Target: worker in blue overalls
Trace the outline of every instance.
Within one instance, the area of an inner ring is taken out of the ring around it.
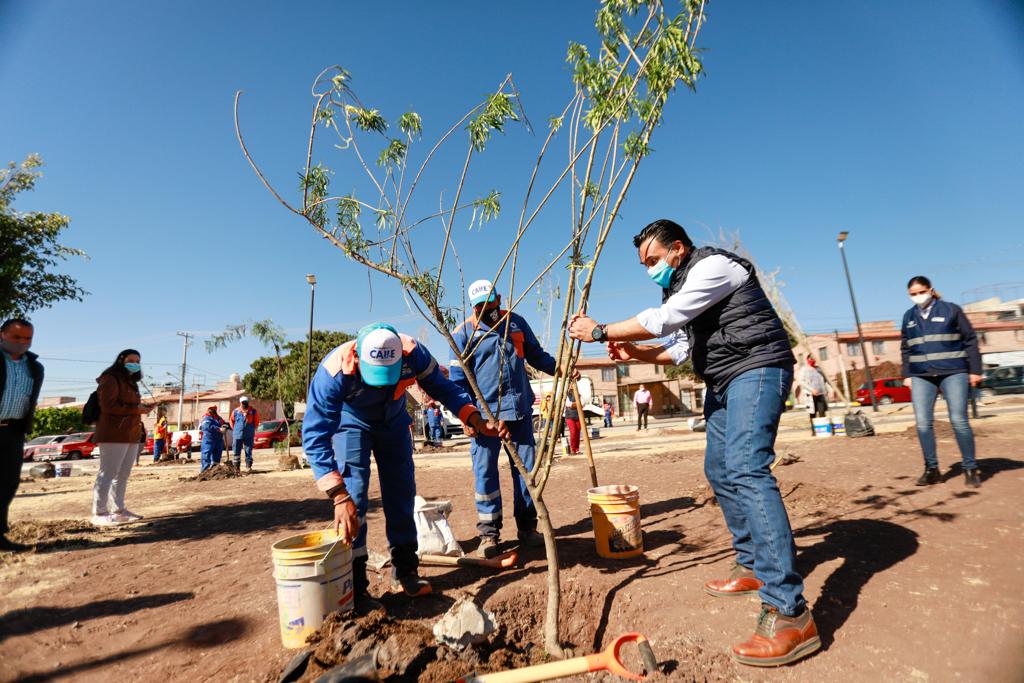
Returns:
[[[444,432],[442,411],[435,401],[429,401],[426,413],[430,441],[439,444],[443,443]]]
[[[415,383],[457,415],[470,432],[507,436],[507,430],[500,423],[495,429],[485,422],[465,391],[446,378],[427,349],[408,336],[398,334],[392,326],[378,322],[361,329],[356,340],[342,344],[325,357],[316,372],[309,388],[302,433],[304,450],[319,488],[334,502],[334,530],[353,543],[353,580],[357,611],[364,612],[380,606],[368,595],[366,525],[371,450],[376,460],[392,566],[391,590],[415,597],[431,593],[430,583],[418,576],[417,535],[413,512],[415,490],[411,420],[406,408],[406,389]]]
[[[241,453],[244,448],[247,469],[251,472],[253,465],[253,455],[254,437],[259,419],[257,410],[249,406],[249,399],[243,395],[240,400],[240,406],[231,413],[231,423],[233,435],[233,460],[236,471],[241,469]]]
[[[472,351],[463,361],[474,374],[479,388],[495,417],[506,425],[523,463],[529,470],[534,464],[535,444],[532,421],[534,397],[526,370],[526,364],[548,374],[555,374],[556,360],[543,349],[526,321],[519,314],[511,313],[501,322],[506,313],[501,308],[501,298],[489,280],[478,280],[470,285],[468,292],[474,314],[452,332],[456,345],[464,356]],[[502,522],[502,504],[498,472],[498,459],[502,447],[499,439],[477,434],[470,445],[475,478],[475,494],[480,542],[477,553],[486,558],[497,556]],[[536,547],[543,545],[543,539],[536,529],[538,514],[519,471],[513,465],[511,471],[513,486],[513,511],[520,543]],[[468,387],[459,359],[452,352],[448,376],[454,381]]]
[[[211,405],[200,422],[199,429],[201,436],[201,472],[220,463],[224,445],[222,428],[226,422],[218,415],[216,406]]]

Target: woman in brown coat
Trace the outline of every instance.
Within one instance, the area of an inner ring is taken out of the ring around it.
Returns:
[[[142,405],[138,384],[142,376],[139,351],[127,349],[119,353],[114,363],[97,378],[100,413],[93,436],[100,449],[100,465],[94,487],[92,524],[99,526],[107,526],[135,521],[143,518],[127,510],[124,500],[127,481],[141,445],[140,436],[143,432],[141,417],[153,409]]]

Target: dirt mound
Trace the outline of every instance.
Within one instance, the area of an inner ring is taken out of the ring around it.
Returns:
[[[935,420],[933,426],[936,440],[955,440],[955,434],[950,422],[943,420]],[[972,431],[976,437],[982,434],[986,433],[986,427],[980,427],[976,420],[971,420],[971,427]],[[904,437],[909,434],[916,438],[916,426],[912,424],[905,429],[902,433],[891,433],[890,436],[894,436],[898,435]]]
[[[150,464],[157,466],[173,465],[190,464],[198,461],[193,459],[191,460],[183,458],[162,458],[156,462]]]
[[[228,463],[221,463],[210,468],[189,479],[196,481],[201,481],[220,480],[233,478],[241,476],[240,472],[234,468],[234,466]]]
[[[298,458],[295,456],[289,456],[285,455],[278,458],[278,468],[281,470],[288,471],[301,469],[301,465]]]
[[[439,445],[428,442],[421,445],[417,452],[419,453],[438,454],[454,452],[456,449],[452,446]]]

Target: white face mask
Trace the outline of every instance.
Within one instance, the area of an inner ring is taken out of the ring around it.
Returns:
[[[932,300],[933,296],[931,292],[922,293],[914,295],[910,295],[910,299],[911,299],[913,303],[921,307],[926,307]]]

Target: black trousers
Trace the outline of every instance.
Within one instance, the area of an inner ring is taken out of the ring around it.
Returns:
[[[637,429],[639,430],[642,424],[643,428],[647,430],[647,422],[648,418],[649,404],[646,403],[636,404],[637,410]]]
[[[15,496],[20,484],[25,434],[20,424],[0,428],[0,534],[6,534],[8,530],[8,509]]]

